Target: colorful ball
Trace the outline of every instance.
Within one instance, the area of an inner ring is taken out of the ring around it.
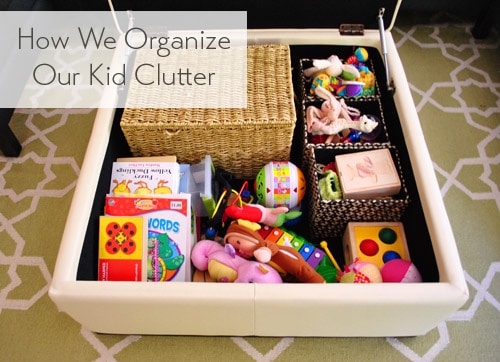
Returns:
[[[410,261],[402,259],[393,259],[385,264],[381,269],[381,273],[383,282],[407,283],[416,282],[421,282],[422,278],[420,273],[414,264]]]
[[[361,71],[358,80],[364,82],[364,84],[363,89],[367,90],[368,89],[374,88],[375,84],[375,77],[373,73],[368,73],[364,71]]]
[[[337,275],[337,281],[341,283],[378,283],[382,282],[382,277],[380,271],[377,266],[371,263],[367,262],[355,262],[349,266],[345,266],[345,271],[339,271]]]
[[[354,54],[358,61],[362,63],[367,61],[368,59],[368,52],[365,48],[361,47],[358,47],[354,52]]]
[[[355,272],[358,277],[362,275],[362,280],[366,280],[363,282],[374,283],[378,283],[383,281],[380,270],[375,264],[367,262],[357,262],[348,267]]]
[[[397,252],[392,250],[385,252],[382,258],[384,263],[386,263],[392,260],[397,259],[401,259],[401,255]]]
[[[393,229],[389,228],[382,228],[379,232],[379,236],[380,240],[386,244],[393,244],[395,243],[397,239],[397,235],[395,231]]]
[[[295,165],[287,160],[280,162],[271,162],[265,165],[258,173],[255,182],[255,187],[258,203],[264,206],[269,207],[285,206],[291,209],[299,205],[305,195],[306,185],[306,180],[301,170]]]
[[[364,255],[369,256],[373,256],[377,254],[379,250],[378,244],[373,240],[371,239],[366,239],[361,242],[359,246],[360,250]]]
[[[319,87],[321,87],[327,89],[331,91],[330,86],[330,76],[325,73],[319,73],[313,80],[311,84],[311,88],[310,90],[311,94],[314,94],[314,90]]]

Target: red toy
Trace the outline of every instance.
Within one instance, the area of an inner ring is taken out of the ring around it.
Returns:
[[[382,267],[381,272],[382,278],[384,282],[407,283],[417,282],[421,282],[422,278],[418,270],[412,262],[407,260],[399,259],[394,259],[389,261]]]
[[[262,224],[269,226],[282,226],[287,221],[301,216],[301,211],[291,211],[286,207],[268,208],[258,204],[247,204],[241,206],[231,205],[226,208],[225,213],[227,216],[233,219],[241,219]]]

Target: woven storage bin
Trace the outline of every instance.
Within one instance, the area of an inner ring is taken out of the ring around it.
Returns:
[[[307,101],[314,101],[318,97],[311,92],[311,83],[312,79],[306,79],[303,74],[304,70],[312,66],[313,60],[314,59],[304,58],[299,60],[300,72],[301,76],[300,78],[301,98]],[[373,94],[367,95],[362,95],[354,97],[344,96],[336,96],[348,99],[366,99],[375,98],[380,96],[380,89],[377,80],[372,59],[370,59],[366,64],[370,71],[374,73],[375,79],[374,86],[374,90]]]
[[[386,124],[380,98],[380,91],[377,80],[375,75],[375,91],[373,95],[367,95],[355,97],[339,96],[335,95],[335,98],[343,100],[348,107],[352,107],[360,111],[360,115],[372,115],[376,117],[380,123],[377,130],[378,134],[375,139],[368,141],[374,146],[386,146],[390,145]],[[318,145],[325,146],[322,142],[313,142],[311,134],[307,131],[306,116],[306,110],[310,105],[320,109],[322,104],[325,100],[318,97],[310,93],[311,86],[311,82],[306,79],[303,74],[304,70],[312,66],[312,59],[300,59],[299,64],[299,78],[300,88],[301,110],[301,118],[303,121],[300,126],[304,128],[304,132],[299,140],[305,147]],[[372,59],[368,60],[367,65],[371,72],[375,73]],[[343,50],[343,56],[347,57],[351,53],[346,53],[346,47],[341,47],[337,49]],[[363,143],[364,141],[358,141],[354,143]],[[362,145],[358,144],[357,147]]]
[[[260,169],[270,161],[289,161],[294,128],[296,121],[291,71],[290,51],[288,45],[256,45],[247,47],[247,108],[199,108],[125,109],[120,124],[133,156],[147,156],[171,154],[176,155],[179,162],[193,164],[200,162],[206,155],[210,155],[215,165],[233,173],[239,178],[254,178]],[[134,96],[132,86],[128,97]],[[141,51],[136,55],[141,57]]]
[[[397,151],[394,147],[388,147],[398,171],[401,183],[401,192],[389,199],[357,199],[323,200],[320,195],[319,189],[318,164],[325,165],[334,160],[335,155],[353,152],[366,151],[370,149],[380,149],[381,147],[366,145],[362,147],[341,147],[340,145],[320,148],[306,147],[303,157],[303,164],[307,180],[308,217],[312,238],[327,239],[342,236],[344,232],[348,222],[367,221],[377,222],[386,221],[400,221],[403,214],[410,201],[405,184]]]
[[[389,136],[387,130],[386,123],[380,100],[378,97],[370,97],[369,99],[363,98],[355,100],[346,100],[346,105],[359,110],[362,115],[374,115],[379,123],[376,138],[368,141],[359,140],[353,141],[358,147],[362,147],[362,144],[367,144],[371,147],[390,146]],[[299,127],[303,128],[304,132],[299,136],[301,137],[298,141],[305,147],[324,146],[333,145],[336,143],[327,143],[321,142],[317,143],[313,142],[313,136],[307,131],[307,124],[306,111],[309,106],[313,106],[321,110],[321,106],[324,100],[306,101],[302,100],[300,115],[299,119],[301,120]],[[325,139],[328,136],[324,136]]]

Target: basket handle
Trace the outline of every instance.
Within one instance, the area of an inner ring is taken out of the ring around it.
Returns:
[[[169,137],[174,136],[180,133],[180,130],[171,131],[167,130],[164,130],[163,133]]]

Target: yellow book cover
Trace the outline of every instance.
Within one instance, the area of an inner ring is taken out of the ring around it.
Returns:
[[[99,230],[99,255],[98,272],[99,280],[108,281],[141,281],[145,279],[144,238],[143,218],[135,216],[101,216]]]

